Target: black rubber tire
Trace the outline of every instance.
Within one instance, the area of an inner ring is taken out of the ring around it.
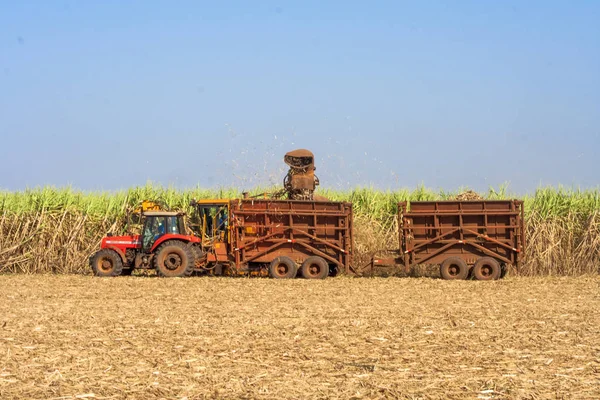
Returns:
[[[276,258],[270,263],[269,268],[269,274],[272,278],[277,279],[290,279],[296,277],[298,267],[294,261],[288,257],[281,256]]]
[[[327,262],[321,257],[317,256],[311,256],[304,261],[301,266],[301,272],[302,276],[306,279],[325,279],[329,274],[329,266]]]
[[[116,251],[109,249],[101,249],[90,258],[90,265],[94,274],[94,275],[102,277],[112,277],[121,275],[123,270],[123,263],[121,257]]]
[[[194,252],[187,244],[187,243],[176,240],[169,240],[162,244],[161,244],[153,258],[155,268],[159,276],[166,277],[186,277],[191,275],[194,269],[195,259]]]
[[[212,270],[212,274],[216,276],[221,276],[223,275],[224,267],[222,264],[216,264]]]
[[[483,281],[487,281],[496,280],[500,278],[501,272],[501,268],[499,262],[493,258],[489,257],[483,257],[477,260],[473,268],[473,277],[477,280]]]
[[[505,264],[501,264],[500,280],[501,279],[503,279],[506,275],[508,272],[508,266]]]
[[[196,246],[191,245],[189,246],[193,253],[195,258],[195,268],[201,268],[201,267],[200,263],[206,259],[206,253],[200,248],[202,247]]]
[[[440,267],[440,274],[443,279],[448,280],[464,280],[468,278],[469,272],[469,268],[466,262],[462,259],[458,257],[450,257],[443,261]]]

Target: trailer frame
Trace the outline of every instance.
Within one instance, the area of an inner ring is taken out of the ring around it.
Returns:
[[[436,201],[404,202],[398,203],[398,239],[399,243],[398,256],[393,258],[371,258],[370,267],[372,276],[376,266],[401,266],[407,274],[418,264],[439,264],[449,257],[457,257],[465,261],[470,267],[483,257],[491,257],[503,265],[514,265],[518,274],[526,245],[523,200],[451,200],[449,201]]]

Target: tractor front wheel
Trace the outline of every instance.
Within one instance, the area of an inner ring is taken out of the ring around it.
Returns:
[[[162,244],[158,249],[154,259],[154,265],[158,274],[163,277],[183,277],[190,276],[194,269],[195,260],[194,253],[190,247],[186,243],[175,240],[169,240]]]
[[[90,265],[94,274],[94,275],[104,277],[118,276],[122,274],[123,268],[123,263],[118,253],[110,249],[101,249],[92,256],[90,260]]]

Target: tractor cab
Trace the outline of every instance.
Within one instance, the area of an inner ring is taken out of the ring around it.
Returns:
[[[230,200],[219,199],[217,200],[192,200],[191,205],[195,211],[192,220],[195,224],[197,232],[201,239],[201,248],[204,256],[199,266],[207,271],[211,271],[218,275],[222,273],[223,265],[229,264],[229,248],[231,241],[230,220],[229,222],[230,210]]]
[[[217,243],[225,243],[229,242],[229,200],[198,200],[191,203],[195,207],[196,213],[196,221],[202,242],[202,247],[208,247],[212,248]]]
[[[141,237],[142,251],[147,253],[150,252],[154,244],[164,235],[186,235],[185,223],[184,218],[185,214],[180,212],[158,211],[145,211],[143,214],[143,225]]]

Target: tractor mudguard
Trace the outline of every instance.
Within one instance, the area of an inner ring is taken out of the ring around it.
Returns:
[[[200,238],[193,236],[177,234],[164,234],[157,239],[152,246],[150,252],[152,253],[164,242],[168,240],[178,240],[183,241],[187,243],[194,242],[200,243]]]
[[[127,259],[125,254],[122,249],[113,246],[109,246],[104,248],[109,249],[115,251],[120,257],[124,264],[128,263],[127,262]]]

